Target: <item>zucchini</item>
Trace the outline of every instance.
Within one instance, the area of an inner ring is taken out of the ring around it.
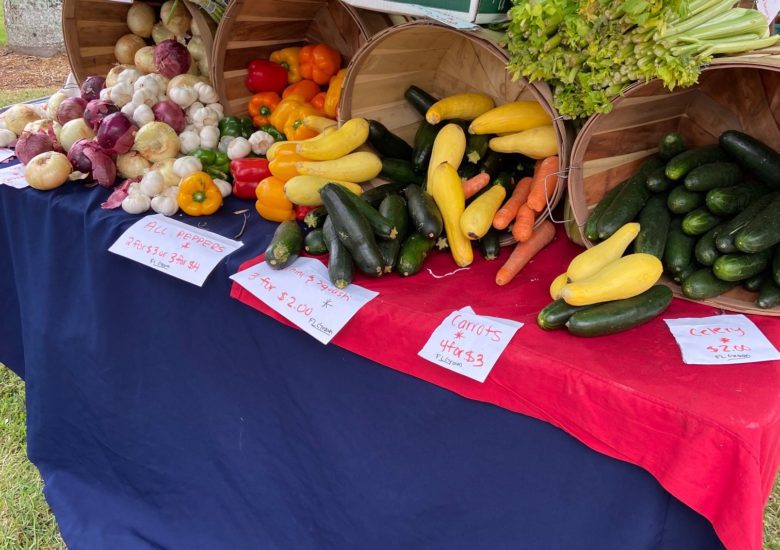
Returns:
[[[327,211],[324,206],[320,206],[312,210],[307,213],[304,218],[304,223],[308,228],[315,229],[323,226],[324,222],[327,217]]]
[[[687,146],[683,136],[677,132],[668,132],[662,136],[659,142],[658,151],[659,156],[664,160],[669,160],[686,150]]]
[[[666,196],[658,194],[650,197],[639,215],[639,222],[640,230],[634,243],[634,252],[651,254],[662,260],[671,221],[671,216],[666,206]]]
[[[265,252],[265,262],[273,269],[282,269],[286,267],[297,259],[303,247],[304,236],[300,227],[296,221],[285,221],[280,223],[273,235],[272,239]]]
[[[719,279],[726,281],[733,282],[745,280],[762,272],[769,266],[772,254],[770,250],[765,250],[761,252],[750,254],[727,254],[719,257],[714,263],[712,267],[713,274]]]
[[[339,239],[349,251],[359,269],[368,276],[381,276],[384,271],[384,262],[375,240],[371,225],[357,208],[350,198],[351,193],[337,184],[328,183],[321,189],[320,194]]]
[[[697,300],[701,300],[716,297],[732,289],[737,283],[720,280],[715,276],[710,268],[702,268],[692,274],[683,281],[682,286],[682,291],[684,296],[690,299]]]
[[[482,257],[486,260],[493,260],[497,259],[500,253],[500,235],[499,231],[491,227],[486,235],[483,236],[479,241],[479,246]]]
[[[677,155],[668,161],[665,171],[666,176],[673,181],[681,180],[696,167],[709,163],[725,161],[728,159],[724,151],[717,145],[709,145],[687,150]]]
[[[407,101],[424,117],[431,106],[438,101],[438,99],[416,86],[412,85],[405,91],[404,96]]]
[[[635,174],[628,180],[614,200],[601,215],[597,225],[599,239],[606,239],[625,224],[632,221],[639,213],[644,206],[650,195],[646,185],[647,175],[662,164],[657,157],[652,157],[643,163]]]
[[[751,223],[776,197],[780,197],[776,192],[760,196],[733,218],[727,222],[722,231],[720,231],[716,240],[716,246],[721,253],[734,253],[739,252],[735,242],[737,234]]]
[[[543,309],[539,313],[537,317],[537,325],[544,330],[552,330],[564,327],[571,316],[576,312],[593,306],[572,306],[568,304],[562,299],[557,299],[549,304]]]
[[[766,193],[766,189],[761,186],[753,184],[739,184],[733,186],[713,189],[706,193],[705,202],[707,207],[713,214],[721,216],[728,216],[733,215],[741,211],[749,205],[753,200]]]
[[[410,276],[419,272],[428,253],[434,247],[434,239],[425,237],[418,233],[412,233],[405,241],[402,246],[398,259],[397,270],[403,276]]]
[[[369,132],[368,141],[381,156],[411,161],[413,151],[412,147],[402,139],[394,134],[378,121],[373,120],[369,120]]]
[[[493,136],[489,134],[479,135],[481,134],[471,134],[468,138],[467,144],[463,158],[464,160],[463,164],[468,164],[477,165],[485,156],[488,150],[488,143]]]
[[[712,266],[717,258],[721,255],[715,245],[715,240],[719,231],[725,226],[725,221],[710,230],[700,237],[695,246],[694,253],[697,261],[704,266]]]
[[[780,285],[780,247],[776,247],[773,257],[771,269],[771,274],[773,279],[776,283]]]
[[[705,195],[699,193],[690,191],[683,186],[678,186],[670,191],[667,201],[667,207],[672,213],[679,214],[685,214],[694,210],[704,204]]]
[[[593,242],[598,241],[598,222],[603,214],[619,193],[626,182],[623,182],[610,190],[603,196],[601,200],[589,214],[585,225],[584,232],[587,239]]]
[[[428,166],[431,156],[435,139],[442,126],[428,124],[426,121],[422,121],[415,135],[414,142],[414,146],[412,158],[413,165],[416,172],[423,174],[427,172]]]
[[[673,219],[670,225],[663,257],[663,263],[666,270],[670,273],[679,275],[686,267],[692,263],[696,240],[683,232],[680,219]]]
[[[379,207],[384,198],[391,194],[402,192],[407,186],[407,184],[399,183],[388,183],[366,190],[361,194],[360,198],[368,203],[375,208]]]
[[[677,184],[665,176],[665,167],[661,166],[649,173],[646,182],[647,189],[655,193],[662,192],[670,189]]]
[[[755,253],[769,249],[780,241],[780,196],[777,196],[764,208],[742,229],[736,235],[734,241],[736,248],[741,251],[747,253]]]
[[[409,218],[406,206],[406,202],[400,195],[392,194],[386,197],[382,202],[379,208],[379,213],[389,220],[397,228],[398,232],[397,238],[392,240],[379,242],[378,245],[385,261],[385,272],[392,272],[396,267],[399,253],[403,242],[408,232],[409,222]]]
[[[442,215],[432,196],[427,192],[416,186],[410,186],[406,188],[404,193],[406,197],[411,225],[414,230],[429,238],[437,238],[442,232],[444,227]]]
[[[673,296],[672,291],[664,285],[656,285],[635,297],[598,304],[573,313],[565,324],[569,332],[575,335],[591,337],[612,334],[630,329],[652,320],[666,310],[671,303]]]
[[[767,278],[760,287],[759,294],[757,300],[757,305],[763,309],[768,309],[780,305],[780,287],[771,278]]]
[[[324,238],[323,231],[320,227],[307,233],[304,239],[304,249],[308,254],[315,255],[321,255],[328,252],[327,246]]]
[[[441,251],[445,251],[449,250],[449,243],[445,235],[441,235],[436,239],[434,244],[437,250]]]
[[[723,187],[727,187],[735,185],[739,183],[742,175],[739,165],[732,162],[714,162],[699,166],[690,171],[685,177],[684,184],[688,190],[701,192]]]
[[[710,212],[706,207],[702,206],[692,211],[685,215],[682,221],[682,229],[686,234],[694,236],[702,235],[719,224],[721,219]]]
[[[323,226],[323,234],[329,253],[328,270],[329,278],[334,285],[338,288],[344,288],[352,282],[354,269],[351,255],[345,246],[338,238],[332,220],[328,217]]]
[[[344,191],[341,195],[353,205],[354,209],[362,215],[368,222],[376,236],[389,240],[393,240],[397,237],[398,231],[391,221],[378,212],[379,211],[358,196],[343,187]]]
[[[742,166],[761,182],[775,189],[780,189],[780,154],[756,138],[735,130],[729,130],[720,135],[719,142],[721,147],[728,153]]]
[[[479,173],[479,165],[475,164],[472,164],[468,162],[465,162],[460,165],[458,169],[458,173],[462,180],[466,180],[471,178]]]
[[[382,160],[382,169],[380,173],[381,177],[391,182],[400,183],[408,185],[421,185],[423,179],[421,175],[415,172],[413,162],[398,158],[392,158],[384,157]]]
[[[760,273],[742,281],[742,286],[747,290],[753,292],[759,292],[760,289],[765,280],[771,279],[770,271],[765,271]]]

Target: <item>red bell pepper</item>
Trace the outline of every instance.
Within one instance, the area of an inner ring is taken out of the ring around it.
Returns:
[[[255,94],[263,92],[274,92],[281,94],[288,84],[288,72],[282,65],[266,60],[252,60],[248,66],[248,74],[246,80],[246,86],[251,92]]]
[[[230,170],[233,177],[233,194],[237,197],[243,199],[256,199],[256,188],[260,181],[272,175],[269,168],[267,159],[263,158],[244,158],[231,161],[230,166]]]
[[[295,215],[297,220],[303,222],[306,216],[310,211],[314,210],[319,207],[312,206],[295,205],[294,209]]]

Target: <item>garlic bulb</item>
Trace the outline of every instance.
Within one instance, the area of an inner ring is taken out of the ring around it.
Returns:
[[[192,105],[198,98],[198,94],[193,87],[187,86],[173,87],[169,91],[169,98],[175,103],[184,109],[185,109]]]
[[[136,124],[139,128],[143,126],[148,123],[153,122],[155,119],[154,113],[151,107],[147,104],[141,104],[135,108],[133,112],[132,117]]]
[[[218,102],[218,97],[216,92],[213,87],[209,85],[202,82],[197,82],[193,87],[198,94],[198,101],[205,104],[215,103]]]
[[[127,213],[134,214],[140,214],[148,211],[151,205],[151,201],[149,197],[141,193],[134,193],[128,195],[122,202],[122,207]]]
[[[150,107],[153,107],[157,101],[157,95],[153,91],[146,89],[142,88],[135,91],[132,97],[132,103],[139,106],[144,104]]]
[[[150,204],[153,211],[166,216],[174,216],[179,210],[177,199],[174,197],[163,195],[152,197]]]
[[[132,85],[121,80],[119,83],[110,89],[110,95],[109,100],[113,102],[120,109],[128,103],[132,101],[132,97],[134,92]],[[121,74],[131,71],[127,70]]]
[[[197,157],[186,156],[177,159],[173,166],[174,173],[181,178],[185,178],[190,175],[196,172],[202,171],[202,163]]]
[[[188,154],[196,150],[200,147],[200,139],[199,135],[196,131],[186,130],[179,135],[180,141],[180,149],[183,154]]]
[[[219,142],[220,136],[220,132],[217,126],[206,126],[200,130],[200,135],[199,133],[201,147],[212,149],[217,148]]]
[[[232,194],[232,188],[231,184],[224,180],[218,179],[214,179],[213,181],[220,191],[223,198],[224,198]]]

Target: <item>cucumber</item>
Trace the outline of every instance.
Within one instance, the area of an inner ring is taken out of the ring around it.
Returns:
[[[286,267],[298,258],[303,246],[304,236],[300,227],[296,221],[284,221],[278,226],[273,235],[272,239],[265,252],[265,261],[271,268],[279,270]]]
[[[307,213],[304,218],[304,223],[308,228],[315,229],[323,226],[324,222],[327,217],[327,211],[324,206],[320,206],[312,210]]]
[[[488,232],[479,241],[479,246],[482,257],[486,260],[493,260],[497,259],[500,253],[500,235],[499,231],[491,227]]]
[[[720,146],[750,173],[756,177],[759,181],[775,189],[780,189],[780,154],[756,138],[735,130],[730,130],[722,133],[719,139]]]
[[[434,97],[417,86],[412,85],[405,91],[404,96],[409,103],[424,117],[431,106],[439,100]]]
[[[716,239],[716,246],[721,253],[735,253],[739,251],[735,243],[735,236],[752,221],[765,207],[771,203],[776,196],[780,196],[776,193],[770,193],[770,194],[759,197],[733,218],[727,222],[723,229],[719,233]]]
[[[723,187],[727,187],[735,185],[739,183],[742,175],[739,165],[731,162],[715,162],[699,166],[690,171],[685,177],[684,184],[688,190],[701,192]]]
[[[571,316],[576,312],[593,306],[572,306],[568,304],[561,298],[552,302],[539,312],[537,319],[537,325],[544,330],[551,330],[563,328]]]
[[[690,275],[702,268],[702,266],[697,261],[692,261],[692,263],[685,267],[680,273],[675,275],[671,278],[678,284],[682,284]]]
[[[694,236],[702,235],[719,224],[722,219],[710,212],[707,208],[703,206],[686,214],[682,221],[682,229],[686,234]]]
[[[352,282],[354,269],[351,255],[345,246],[338,238],[332,220],[328,217],[323,226],[323,234],[329,253],[328,270],[329,278],[334,285],[338,288],[344,288]]]
[[[514,169],[512,158],[514,155],[503,154],[490,150],[483,159],[480,165],[479,171],[488,173],[492,180],[499,172],[510,169]]]
[[[409,222],[409,218],[406,206],[406,202],[400,195],[392,194],[386,197],[382,202],[379,208],[379,213],[389,220],[394,224],[398,231],[397,239],[379,242],[378,245],[385,261],[385,272],[392,272],[396,267],[399,253],[403,242],[408,232]]]
[[[736,234],[734,241],[736,248],[741,251],[747,253],[755,253],[769,249],[780,241],[780,196],[777,196],[766,206]]]
[[[677,184],[665,176],[665,167],[661,166],[649,173],[646,182],[647,189],[655,193],[662,192],[670,189]]]
[[[683,186],[678,186],[669,193],[667,204],[668,209],[673,213],[678,214],[685,214],[694,210],[704,204],[705,195],[690,191]]]
[[[419,272],[428,253],[434,247],[434,239],[425,237],[418,233],[412,233],[405,241],[402,245],[398,260],[397,269],[402,276],[410,276]]]
[[[356,211],[360,213],[368,222],[376,236],[389,240],[393,240],[397,237],[398,231],[391,221],[378,212],[379,211],[355,194],[346,189],[342,188],[344,192],[340,194],[343,198],[351,203]]]
[[[602,214],[597,225],[599,238],[603,240],[609,237],[618,229],[635,218],[644,206],[650,195],[646,185],[647,175],[662,164],[657,157],[652,157],[643,163],[638,170],[628,181],[613,201]]]
[[[705,202],[707,207],[713,214],[721,216],[728,216],[733,215],[741,211],[757,198],[766,193],[766,189],[761,186],[753,184],[739,184],[733,186],[713,189],[706,193]]]
[[[759,292],[760,289],[765,280],[771,279],[770,271],[765,271],[760,273],[742,281],[742,284],[745,289],[752,292]]]
[[[766,269],[769,265],[771,260],[772,254],[770,250],[764,250],[764,251],[752,254],[727,254],[719,257],[714,263],[712,267],[713,274],[719,279],[731,282],[742,281],[760,273]]]
[[[669,160],[686,150],[686,143],[682,135],[677,132],[670,132],[663,135],[659,141],[658,152],[659,156],[664,160]]]
[[[304,239],[304,250],[311,255],[321,255],[328,252],[322,229],[318,228],[307,233]]]
[[[681,180],[696,167],[709,163],[727,161],[728,158],[723,150],[717,145],[709,145],[687,150],[677,155],[668,161],[665,171],[666,176],[673,181]]]
[[[401,193],[407,186],[407,184],[401,183],[388,183],[370,189],[363,192],[360,198],[372,206],[376,208],[379,206],[386,196],[395,193]]]
[[[377,242],[377,245],[383,258],[384,266],[383,268],[385,273],[390,273],[396,269],[399,253],[403,242],[400,238],[388,241],[386,240]]]
[[[413,150],[411,146],[402,139],[394,134],[378,121],[373,120],[369,120],[369,133],[368,140],[371,145],[379,152],[382,157],[387,157],[411,161]]]
[[[710,268],[703,268],[688,276],[682,284],[682,291],[684,296],[690,299],[697,300],[701,300],[716,297],[730,290],[735,287],[737,283],[724,281],[716,277]]]
[[[441,127],[440,125],[432,125],[423,120],[420,125],[415,135],[414,142],[414,148],[412,158],[414,169],[419,173],[426,173],[431,156],[435,139]]]
[[[776,283],[780,285],[780,247],[776,247],[773,257],[771,269],[771,274],[773,279]]]
[[[490,139],[495,136],[487,134],[472,134],[469,135],[463,159],[463,164],[468,164],[477,165],[485,156],[489,150],[488,146]]]
[[[575,335],[591,337],[612,334],[630,329],[652,320],[666,310],[671,303],[673,296],[672,291],[664,285],[656,285],[635,297],[598,304],[573,313],[565,324],[569,332]]]
[[[384,261],[376,243],[372,228],[368,221],[356,207],[354,202],[349,198],[350,193],[342,187],[336,184],[328,183],[320,191],[320,196],[328,212],[339,240],[345,245],[359,269],[368,276],[381,276],[384,272]]]
[[[715,245],[715,240],[719,231],[724,227],[725,222],[722,223],[711,229],[699,238],[695,246],[694,253],[697,261],[704,266],[712,266],[717,258],[721,255]]]
[[[757,300],[757,305],[763,309],[768,309],[780,305],[780,287],[771,278],[767,278],[760,287],[759,294]]]
[[[679,275],[686,267],[692,263],[696,240],[682,231],[681,221],[678,219],[673,219],[670,225],[663,257],[663,262],[664,266],[669,273]]]
[[[601,200],[591,212],[588,217],[585,225],[584,232],[587,239],[593,242],[598,241],[598,221],[609,206],[622,189],[626,182],[623,182],[610,190],[603,196]]]
[[[415,171],[413,163],[410,161],[398,158],[388,158],[386,157],[382,159],[382,169],[380,173],[381,177],[395,183],[400,183],[408,185],[421,185],[423,177]]]
[[[443,219],[440,210],[429,193],[416,186],[409,186],[405,190],[411,225],[413,229],[428,238],[436,238],[443,232]]]
[[[634,251],[640,253],[652,254],[662,260],[670,224],[671,220],[671,216],[666,206],[666,197],[660,194],[651,196],[642,210],[639,215],[640,231],[634,243]]]
[[[466,180],[471,178],[479,173],[479,165],[466,162],[462,162],[458,169],[458,175],[462,178],[460,179]]]

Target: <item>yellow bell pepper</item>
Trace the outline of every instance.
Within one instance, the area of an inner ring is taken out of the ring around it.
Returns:
[[[295,111],[289,116],[285,124],[284,132],[288,140],[305,140],[317,136],[319,132],[310,128],[306,127],[303,123],[305,116],[320,114],[315,107],[308,103],[304,103]]]
[[[274,158],[274,160],[269,163],[269,168],[273,176],[277,177],[284,182],[299,174],[296,167],[297,163],[307,160],[295,152],[287,150],[281,150]]]
[[[288,119],[299,108],[306,103],[305,98],[297,94],[292,94],[282,100],[275,108],[271,114],[270,118],[270,122],[278,131],[283,132]]]
[[[256,194],[257,200],[255,205],[256,209],[261,216],[269,221],[280,222],[295,219],[294,206],[287,198],[284,192],[285,181],[273,176],[261,180],[256,189]]]
[[[269,60],[283,66],[288,72],[288,83],[291,84],[295,83],[301,80],[299,57],[301,48],[299,47],[288,47],[271,53]]]
[[[191,216],[211,215],[217,211],[222,205],[222,196],[219,189],[210,176],[204,172],[195,172],[181,181],[179,187],[179,192],[177,198],[177,202],[182,211]]]
[[[324,112],[328,117],[335,118],[337,114],[337,110],[346,73],[346,69],[341,69],[335,76],[331,78],[328,90],[327,91],[324,104]]]

